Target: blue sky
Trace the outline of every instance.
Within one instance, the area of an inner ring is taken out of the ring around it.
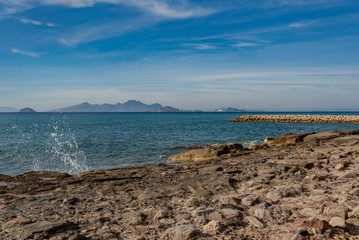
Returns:
[[[206,0],[167,0],[0,0],[0,105],[21,108],[30,106],[39,111],[44,111],[85,102],[96,103],[116,103],[134,99],[149,103],[157,102],[183,109],[194,109],[211,110],[221,107],[233,107],[266,110],[300,111],[311,110],[359,110],[359,1],[355,0]]]

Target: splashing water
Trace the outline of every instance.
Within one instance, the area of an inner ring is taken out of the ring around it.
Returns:
[[[14,147],[14,151],[10,156],[17,164],[27,165],[28,171],[50,171],[65,172],[71,174],[76,174],[90,170],[86,164],[86,156],[84,152],[80,150],[74,134],[72,132],[65,114],[60,117],[61,116],[54,115],[47,124],[42,126],[41,128],[36,124],[30,124],[25,128],[22,129],[17,127],[12,128],[13,131],[17,131],[18,135],[22,135],[20,142],[18,138],[18,144]]]
[[[59,126],[53,126],[54,132],[50,134],[53,141],[51,150],[46,151],[51,154],[51,161],[59,161],[63,164],[58,164],[57,171],[66,172],[70,174],[77,174],[81,172],[87,171],[89,170],[86,164],[86,156],[84,152],[80,150],[73,133],[67,132],[69,133],[59,133]]]

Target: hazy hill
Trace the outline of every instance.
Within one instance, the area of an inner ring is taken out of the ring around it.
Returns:
[[[134,100],[130,100],[124,103],[110,104],[91,104],[87,102],[72,106],[54,110],[50,111],[51,112],[141,112],[151,110],[155,110],[159,109],[163,107],[162,105],[157,103],[149,105],[143,103],[139,101]]]
[[[244,109],[239,109],[231,107],[221,107],[223,108],[216,109],[215,112],[248,112]]]
[[[18,111],[21,113],[36,113],[36,111],[31,108],[24,108]]]
[[[145,112],[202,112],[198,110],[195,110],[197,111],[186,110],[175,108],[170,106],[167,106],[163,107],[159,109],[155,110],[150,110]]]
[[[19,110],[15,108],[11,107],[0,107],[0,112],[18,112]]]

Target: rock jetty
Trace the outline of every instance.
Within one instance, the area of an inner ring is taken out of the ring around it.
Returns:
[[[299,123],[352,123],[359,124],[359,115],[244,115],[231,120],[233,122],[278,122]]]
[[[243,149],[239,146],[221,146],[203,151],[207,160],[197,161],[189,160],[177,163],[144,165],[140,166],[87,172],[73,176],[64,173],[48,172],[31,172],[13,177],[0,175],[0,239],[13,240],[33,239],[74,240],[126,239],[135,240],[157,239],[164,240],[186,240],[195,239],[216,240],[244,239],[292,240],[359,239],[359,130],[283,135],[269,140],[265,146],[250,147],[257,150]],[[189,156],[200,156],[200,151],[192,154],[181,154],[183,161]]]

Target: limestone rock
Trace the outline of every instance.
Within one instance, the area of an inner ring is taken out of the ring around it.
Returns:
[[[262,207],[256,207],[252,209],[251,208],[249,212],[255,217],[263,221],[270,221],[272,220],[272,216],[270,212],[266,209]]]
[[[319,232],[323,232],[330,228],[330,226],[328,222],[324,220],[314,219],[310,220],[303,220],[296,224],[299,228],[300,227],[307,229],[314,229],[318,231]]]
[[[296,134],[291,133],[289,134],[282,135],[274,138],[267,138],[266,144],[270,147],[278,146],[293,145],[299,142],[303,141],[304,137],[308,136],[309,135],[313,133],[294,133]]]
[[[225,209],[221,209],[221,213],[227,218],[234,218],[239,216],[239,210],[230,208],[223,208]]]
[[[334,217],[330,219],[329,223],[331,227],[340,227],[344,228],[346,224],[345,223],[345,219],[344,219],[340,217]]]
[[[285,234],[282,238],[282,240],[304,240],[308,239],[306,237],[299,234],[292,233],[289,233]]]
[[[267,193],[266,197],[271,200],[274,201],[276,201],[282,198],[286,197],[290,197],[297,196],[301,191],[301,186],[290,186],[286,187],[278,187],[275,189]]]
[[[222,146],[215,146],[217,147],[211,146],[206,147],[203,149],[198,149],[187,151],[181,152],[176,155],[173,156],[168,159],[169,162],[180,161],[198,161],[214,159],[224,154],[230,153],[230,148],[226,145]]]
[[[312,208],[305,208],[301,210],[300,209],[299,213],[304,216],[309,217],[314,216],[312,217],[317,217],[322,214],[316,209]]]
[[[193,239],[201,235],[201,233],[199,229],[192,225],[178,225],[180,226],[175,226],[167,229],[164,234],[164,238],[166,239],[177,240],[188,240]]]
[[[207,208],[204,206],[202,206],[192,211],[191,214],[193,217],[200,216],[206,216],[208,214],[215,212],[215,209],[213,208]]]
[[[253,216],[246,216],[245,218],[249,223],[252,226],[256,228],[265,228],[265,225],[259,220],[255,217]]]
[[[252,194],[249,195],[245,197],[241,199],[243,200],[241,201],[242,205],[247,206],[251,206],[255,204],[259,201],[259,196]]]
[[[208,223],[208,224],[203,227],[203,232],[204,232],[208,233],[212,235],[216,235],[217,233],[221,232],[222,228],[222,227],[219,221],[218,221],[213,220]]]
[[[333,204],[325,208],[323,213],[328,216],[335,216],[340,217],[344,219],[348,218],[347,217],[348,208],[345,206],[341,204]]]
[[[134,225],[138,225],[143,224],[146,218],[146,217],[143,213],[135,211],[131,211],[124,213],[122,216],[123,221],[129,224]]]

